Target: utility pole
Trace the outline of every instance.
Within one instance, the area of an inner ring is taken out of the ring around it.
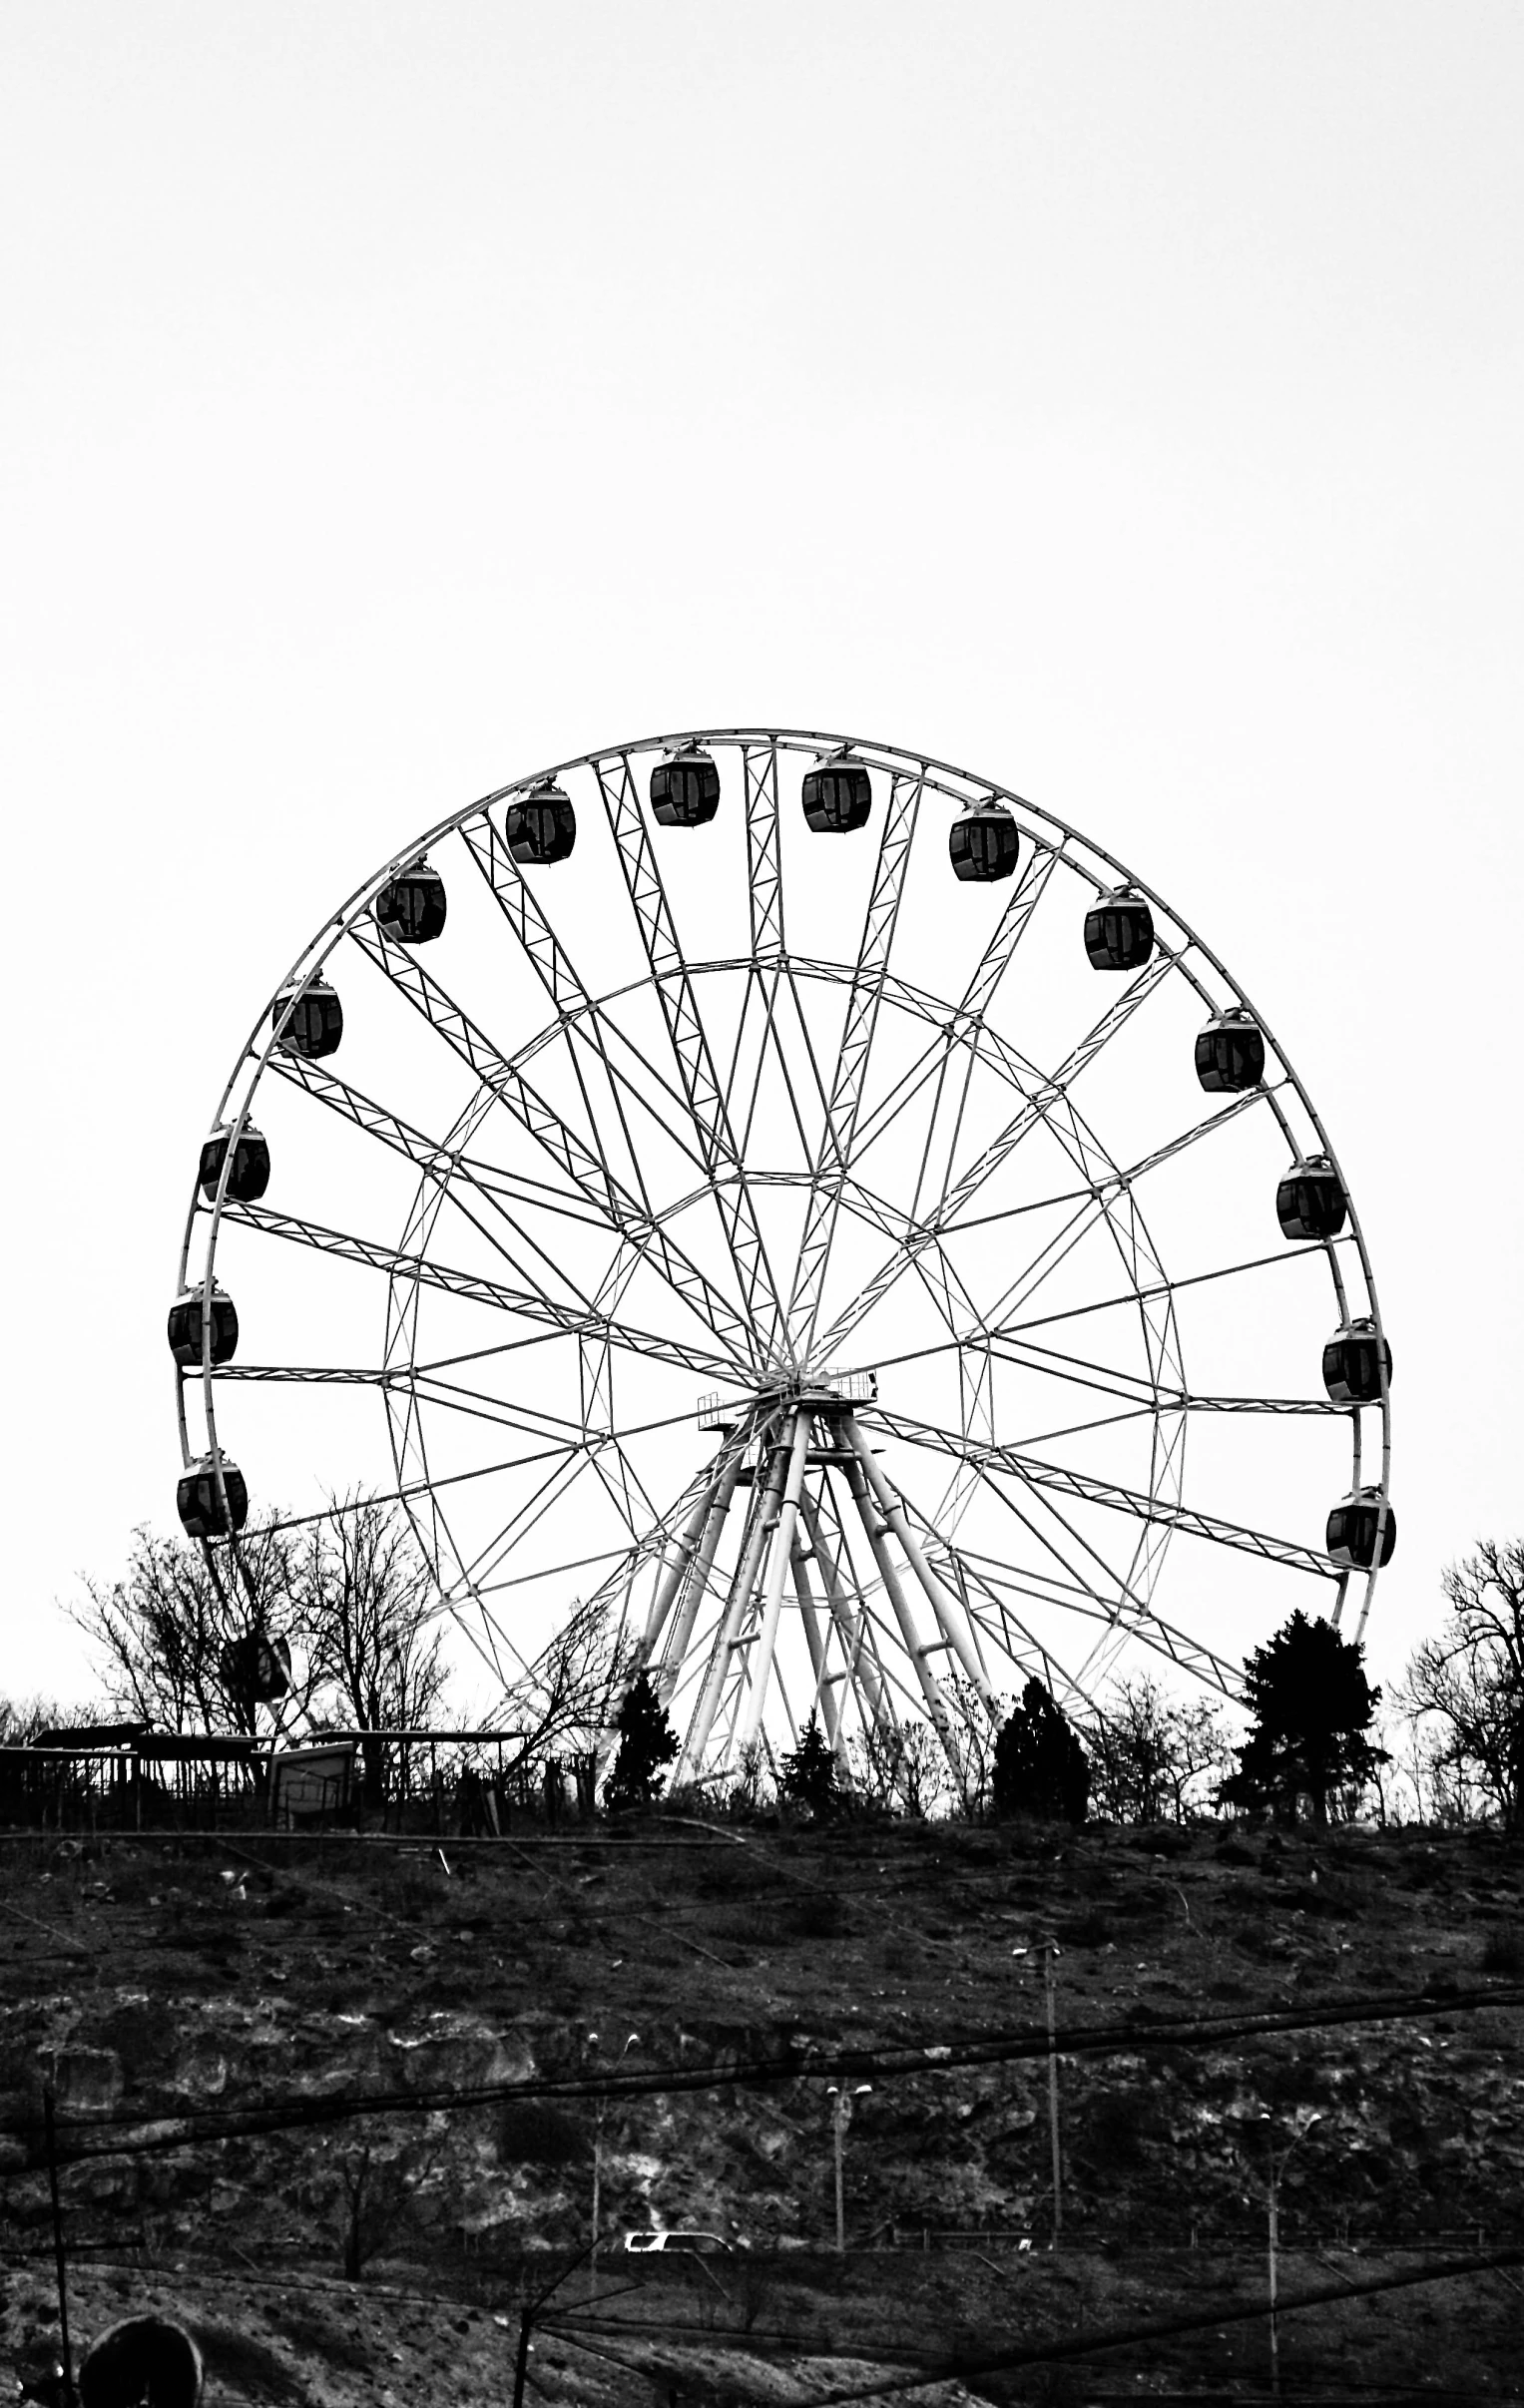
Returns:
[[[1061,2237],[1062,2219],[1060,2125],[1054,1961],[1059,1952],[1056,1942],[1050,1940],[1044,1944],[1043,1955],[1046,2001],[1048,2078],[1053,2198],[1053,2249],[1057,2251]]]
[[[1062,2231],[1062,2188],[1058,2063],[1056,2039],[1056,2012],[1055,1961],[1062,1951],[1052,1937],[1036,1944],[1042,1958],[1045,1992],[1052,2192],[1053,2200],[1053,2249],[1058,2250]],[[1026,1946],[1012,1950],[1014,1958],[1025,1958],[1030,1952]]]
[[[1272,2398],[1282,2397],[1278,2351],[1277,2299],[1278,2218],[1278,2181],[1296,2146],[1321,2118],[1313,2114],[1296,2130],[1277,2167],[1270,2119],[1266,2116],[1270,2173],[1268,2194],[1269,2326]]]
[[[590,2296],[597,2297],[598,2275],[598,2253],[601,2207],[601,2139],[608,2101],[604,2090],[600,2094],[595,2116],[592,2178]],[[627,2038],[616,2062],[616,2071],[632,2047],[639,2045],[640,2036],[632,2032]],[[600,2036],[594,2031],[588,2035],[589,2046],[597,2048]]]
[[[527,2301],[521,2312],[520,2329],[516,2354],[513,2399],[513,2408],[524,2408],[524,2399],[527,2374],[527,2361],[530,2349],[531,2313]]]
[[[833,2101],[832,2123],[834,2168],[835,2244],[838,2255],[844,2253],[843,2138],[845,2129],[850,2120],[855,2099],[871,2094],[871,2085],[862,2084],[849,2093],[844,2086],[830,2085],[826,2094]]]
[[[55,2136],[55,2092],[50,2082],[44,2088],[44,2112],[58,2296],[64,2408],[74,2408],[76,2396],[73,2378],[67,2302],[66,2264]]]

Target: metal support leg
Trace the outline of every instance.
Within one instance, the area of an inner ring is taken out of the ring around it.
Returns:
[[[904,1648],[915,1672],[928,1712],[955,1774],[960,1772],[947,1709],[938,1684],[925,1661],[925,1653],[900,1578],[886,1545],[884,1529],[878,1518],[869,1485],[859,1460],[848,1466],[847,1474],[854,1501],[899,1628]]]
[[[762,1628],[750,1669],[751,1695],[740,1734],[743,1749],[757,1742],[774,1656],[784,1582],[793,1549],[811,1421],[810,1413],[802,1408],[794,1413],[784,1436],[789,1446],[787,1477],[772,1533]]]
[[[853,1415],[843,1417],[846,1434],[884,1519],[898,1542],[931,1608],[939,1629],[986,1707],[994,1712],[995,1702],[990,1684],[962,1625],[957,1603],[937,1579],[908,1523],[902,1504],[882,1474]]]
[[[795,1542],[791,1562],[792,1582],[814,1683],[811,1711],[822,1715],[828,1745],[834,1750],[837,1746],[839,1713],[826,1673],[826,1650],[814,1598],[809,1583],[806,1556]]]
[[[892,1729],[894,1717],[874,1664],[864,1654],[864,1616],[860,1601],[854,1609],[841,1584],[838,1568],[823,1543],[819,1513],[806,1496],[800,1510],[819,1569],[829,1609],[841,1647],[846,1678],[865,1702],[874,1727]],[[838,1710],[836,1748],[845,1769],[846,1761],[842,1717]]]
[[[666,1647],[657,1686],[664,1705],[670,1701],[708,1587],[720,1538],[733,1503],[741,1467],[741,1450],[738,1446],[708,1500],[708,1519],[696,1555],[691,1559],[686,1591]]]
[[[754,1506],[743,1558],[734,1582],[723,1622],[716,1636],[702,1693],[673,1777],[674,1787],[697,1774],[717,1716],[726,1680],[744,1623],[752,1606],[765,1542],[776,1514],[788,1462],[787,1450],[773,1441],[770,1447],[770,1466],[765,1489],[754,1488]]]

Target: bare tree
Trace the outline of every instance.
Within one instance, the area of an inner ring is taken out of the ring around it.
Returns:
[[[949,1679],[944,1686],[954,1707],[953,1723],[957,1760],[956,1774],[947,1766],[948,1779],[962,1814],[971,1820],[980,1818],[991,1806],[995,1748],[999,1732],[1011,1709],[1011,1699],[996,1697],[988,1707],[972,1683],[960,1675]]]
[[[1517,1829],[1524,1818],[1524,1539],[1502,1543],[1482,1541],[1470,1557],[1446,1570],[1441,1586],[1451,1610],[1443,1629],[1413,1652],[1395,1699],[1415,1730],[1415,1760],[1427,1777],[1432,1819],[1450,1819],[1468,1802]]]
[[[924,1819],[956,1786],[942,1738],[931,1721],[909,1717],[898,1723],[888,1721],[864,1726],[849,1743],[855,1786],[884,1807],[897,1806],[907,1817]]]
[[[1212,1786],[1233,1771],[1234,1758],[1221,1709],[1206,1699],[1182,1700],[1171,1695],[1151,1675],[1143,1674],[1116,1683],[1100,1711],[1082,1728],[1092,1767],[1091,1810],[1108,1820],[1144,1824],[1183,1820],[1208,1806]]]
[[[364,1803],[377,1808],[385,1799],[385,1731],[426,1727],[448,1682],[434,1586],[405,1517],[395,1506],[357,1493],[332,1504],[328,1513],[307,1526],[294,1569],[298,1619],[307,1644],[313,1702],[361,1734]]]
[[[41,1733],[48,1730],[103,1722],[110,1718],[110,1706],[100,1701],[83,1704],[63,1704],[39,1694],[24,1698],[0,1697],[0,1746],[32,1745]]]
[[[614,1729],[635,1664],[635,1648],[622,1630],[611,1603],[596,1598],[589,1602],[576,1601],[567,1620],[518,1681],[509,1686],[495,1713],[513,1742],[514,1752],[505,1757],[505,1771],[522,1777],[569,1760],[578,1776],[579,1795],[590,1805],[596,1762],[615,1745]]]
[[[67,1609],[98,1655],[108,1700],[114,1709],[137,1721],[170,1731],[230,1729],[251,1734],[255,1728],[254,1699],[225,1670],[225,1652],[257,1626],[272,1640],[299,1638],[299,1616],[293,1593],[291,1540],[270,1516],[251,1523],[240,1538],[237,1562],[227,1544],[206,1552],[198,1545],[141,1527],[135,1532],[126,1573],[108,1586],[87,1579],[83,1603]]]

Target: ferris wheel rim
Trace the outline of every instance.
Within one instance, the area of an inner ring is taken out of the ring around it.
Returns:
[[[267,1069],[280,1067],[277,1050],[283,1027],[271,1008],[289,994],[288,1012],[369,907],[386,879],[448,836],[486,818],[492,807],[551,778],[689,744],[768,747],[774,753],[848,751],[865,766],[893,775],[917,774],[923,786],[955,803],[981,798],[996,799],[1020,813],[1034,842],[1102,892],[1107,875],[1156,906],[1184,942],[1172,950],[1171,965],[1214,1011],[1223,1007],[1206,984],[1199,964],[1205,964],[1239,1005],[1252,1012],[1287,1086],[1340,1179],[1348,1208],[1348,1237],[1357,1256],[1370,1319],[1379,1339],[1384,1336],[1374,1276],[1354,1200],[1320,1116],[1280,1041],[1232,972],[1184,916],[1145,879],[1093,838],[1003,784],[905,747],[813,729],[735,726],[678,730],[597,747],[510,782],[447,815],[363,881],[296,958],[262,1010],[221,1096],[216,1119],[230,1134],[207,1231],[205,1283],[210,1294],[234,1149],[249,1121],[255,1092]],[[192,1378],[201,1384],[210,1447],[221,1468],[212,1364],[186,1374],[177,1367],[177,1400],[184,1462],[192,1461],[184,1391]],[[179,1287],[185,1293],[198,1221],[208,1214],[196,1183],[181,1249]],[[1382,1383],[1380,1493],[1384,1512],[1389,1478],[1390,1430],[1389,1394]],[[1326,1255],[1342,1318],[1347,1318],[1347,1302],[1336,1241],[1324,1240],[1319,1249]],[[1267,1086],[1252,1100],[1268,1100],[1296,1161],[1304,1158],[1273,1089]],[[574,1009],[605,1009],[617,994],[657,984],[659,973],[651,972]],[[799,955],[789,957],[796,975],[826,974],[821,965]],[[699,978],[728,965],[689,960],[686,974]],[[235,1118],[228,1113],[244,1073],[250,1074]],[[552,1022],[531,1044],[553,1042],[561,1027]],[[1375,1586],[1375,1566],[1367,1581],[1366,1612]],[[1357,1477],[1360,1417],[1354,1415]],[[832,965],[851,982],[850,964]]]

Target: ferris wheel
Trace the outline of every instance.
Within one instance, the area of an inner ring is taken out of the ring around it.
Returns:
[[[994,1718],[1034,1673],[1072,1706],[1145,1651],[1233,1695],[1245,1654],[1297,1606],[1363,1627],[1396,1531],[1388,1495],[1391,1361],[1359,1221],[1325,1130],[1266,1018],[1182,916],[1102,846],[995,782],[895,746],[811,731],[730,728],[659,735],[589,753],[472,802],[381,866],[321,928],[258,1015],[200,1154],[172,1316],[187,1532],[237,1543],[252,1480],[302,1507],[302,1483],[367,1485],[403,1502],[451,1618],[504,1698],[574,1610],[607,1609],[670,1707],[686,1777],[796,1739],[812,1713],[837,1751],[922,1716],[953,1753],[971,1717]]]

